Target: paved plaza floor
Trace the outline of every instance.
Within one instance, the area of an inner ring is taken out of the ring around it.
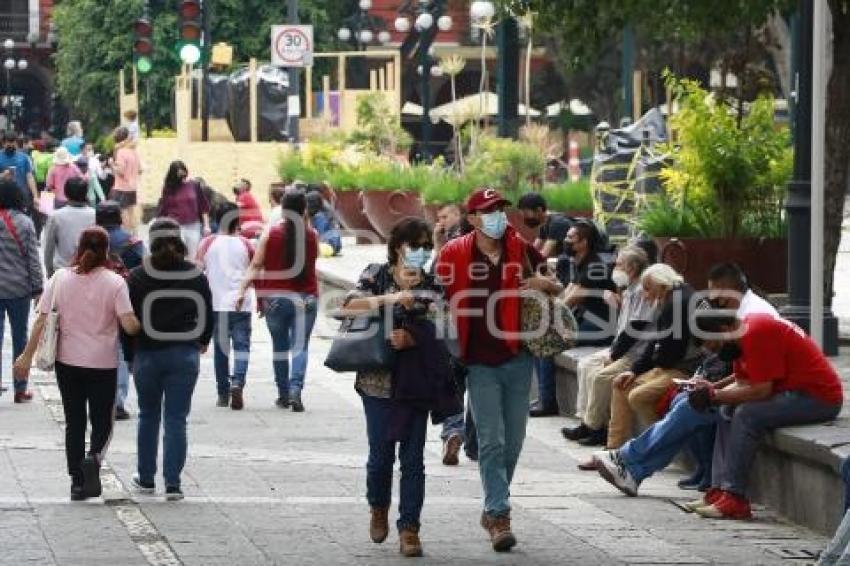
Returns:
[[[177,503],[166,503],[162,495],[140,496],[128,489],[135,466],[135,420],[117,423],[104,472],[105,498],[71,504],[64,460],[61,403],[53,375],[35,373],[35,401],[28,405],[13,405],[10,393],[0,398],[0,565],[171,565],[352,564],[373,565],[410,563],[399,557],[395,533],[381,546],[368,541],[368,508],[364,498],[366,446],[365,423],[351,375],[338,375],[322,367],[332,329],[321,321],[312,345],[305,397],[307,413],[297,414],[275,408],[270,342],[264,322],[256,319],[245,411],[216,408],[211,354],[205,355],[191,415],[189,460],[183,478],[187,499]],[[514,527],[520,543],[512,554],[494,555],[478,522],[482,501],[476,464],[464,459],[455,469],[440,465],[439,427],[431,427],[426,448],[426,496],[422,532],[426,564],[578,564],[806,564],[826,544],[824,538],[778,519],[769,509],[757,508],[757,520],[746,522],[714,522],[683,513],[674,503],[694,496],[675,487],[678,473],[672,469],[646,481],[638,498],[628,498],[613,490],[594,473],[579,472],[575,465],[592,451],[562,440],[559,429],[571,420],[554,417],[530,421],[526,445],[513,487]],[[836,311],[847,325],[850,318],[850,238],[846,238],[838,261]],[[350,250],[349,257],[336,260],[340,277],[351,278],[373,252]],[[9,384],[10,341],[7,331],[3,351],[5,383]]]
[[[162,496],[137,496],[128,489],[135,463],[135,420],[117,423],[105,470],[105,498],[81,503],[70,503],[63,451],[61,406],[53,375],[35,375],[36,400],[28,405],[13,405],[9,394],[0,399],[0,564],[119,565],[389,564],[407,562],[398,555],[396,534],[381,546],[368,539],[368,508],[364,499],[366,444],[364,420],[351,375],[336,375],[321,366],[330,341],[321,335],[313,341],[305,398],[307,413],[297,414],[275,408],[269,337],[262,321],[257,320],[245,411],[216,408],[211,356],[205,355],[190,422],[190,455],[183,479],[186,501],[167,503]],[[684,501],[693,495],[675,488],[676,471],[663,473],[645,482],[639,498],[625,498],[592,473],[578,471],[575,464],[591,451],[565,442],[558,431],[569,419],[554,417],[532,421],[513,491],[515,531],[521,543],[512,554],[494,555],[479,525],[481,494],[476,464],[464,459],[459,467],[449,468],[440,464],[439,428],[432,427],[426,449],[427,487],[422,532],[426,564],[802,564],[826,543],[822,537],[783,522],[762,508],[752,522],[712,522],[683,512],[670,501]],[[10,358],[7,338],[3,361]]]

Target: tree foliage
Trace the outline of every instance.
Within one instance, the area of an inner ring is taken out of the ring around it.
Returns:
[[[57,90],[73,117],[85,121],[90,133],[101,133],[118,122],[118,90],[117,73],[122,68],[132,71],[132,23],[143,14],[144,0],[64,0],[55,7],[54,16],[59,39],[55,60],[57,71]],[[212,42],[227,42],[234,46],[236,60],[243,62],[254,56],[262,61],[269,58],[271,25],[286,22],[286,2],[262,0],[207,0],[212,6]],[[180,63],[175,47],[178,37],[176,0],[149,0],[154,28],[153,72],[149,75],[154,127],[171,126],[173,78],[179,71]],[[304,24],[314,24],[317,50],[325,50],[334,45],[337,29],[344,16],[352,12],[356,4],[354,0],[329,2],[322,0],[300,0],[299,16]],[[141,102],[144,107],[145,86],[141,83]]]
[[[698,77],[718,62],[741,77],[752,62],[765,60],[763,48],[756,33],[776,10],[785,11],[794,3],[790,0],[501,0],[501,9],[506,13],[522,13],[529,10],[537,12],[536,35],[549,49],[566,84],[569,96],[577,96],[589,102],[599,118],[615,121],[619,118],[623,30],[628,24],[634,31],[637,47],[635,55],[637,68],[648,71],[652,77],[659,78],[662,70],[669,67],[678,75]],[[746,97],[754,98],[758,92],[754,88]],[[662,86],[659,79],[654,86]]]

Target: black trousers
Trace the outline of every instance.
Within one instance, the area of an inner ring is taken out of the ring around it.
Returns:
[[[97,369],[72,366],[57,362],[55,369],[62,400],[66,424],[65,435],[65,444],[68,472],[74,481],[81,481],[82,477],[81,463],[85,456],[85,435],[89,418],[92,426],[91,432],[89,454],[95,455],[99,462],[111,438],[114,419],[114,409],[117,386],[117,369]]]

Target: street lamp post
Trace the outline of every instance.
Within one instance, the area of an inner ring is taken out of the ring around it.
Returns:
[[[382,19],[370,15],[369,11],[372,7],[372,0],[359,0],[357,12],[345,20],[343,26],[338,29],[337,38],[344,43],[354,43],[356,51],[365,51],[368,46],[375,42],[382,45],[388,44],[392,37],[386,29]]]
[[[28,67],[28,62],[24,58],[16,60],[14,54],[15,41],[8,37],[3,43],[6,54],[3,66],[6,72],[6,86],[7,108],[7,122],[10,129],[13,123],[12,82],[12,72],[15,70],[25,71]]]
[[[452,18],[444,14],[445,6],[445,0],[417,0],[417,5],[414,9],[409,1],[401,10],[398,18],[394,21],[396,30],[401,33],[413,33],[418,34],[417,58],[418,62],[417,70],[420,75],[420,81],[422,109],[421,134],[421,146],[420,159],[424,162],[430,162],[432,157],[430,146],[432,129],[431,116],[431,78],[441,75],[441,70],[432,57],[431,50],[436,34],[440,31],[444,32],[452,30],[453,24]],[[412,32],[410,20],[407,16],[413,17]]]
[[[811,332],[811,315],[813,307],[825,309],[823,317],[823,350],[829,355],[836,355],[838,350],[838,321],[827,305],[812,305],[810,300],[811,294],[811,196],[812,158],[823,159],[823,154],[812,156],[812,127],[813,47],[815,38],[813,33],[814,7],[810,0],[800,0],[798,27],[799,37],[795,43],[796,95],[794,125],[794,169],[792,181],[788,185],[785,203],[788,226],[788,305],[781,310],[783,316]]]

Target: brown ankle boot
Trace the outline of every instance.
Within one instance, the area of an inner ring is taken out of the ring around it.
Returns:
[[[400,546],[400,553],[406,557],[421,557],[423,553],[421,542],[418,533],[418,529],[406,528],[401,530],[399,534]]]
[[[506,552],[516,545],[517,541],[511,530],[511,521],[509,515],[498,517],[493,517],[484,513],[481,519],[481,525],[489,534],[494,551],[499,552]]]
[[[371,507],[370,536],[372,541],[379,544],[384,542],[388,536],[389,532],[388,516],[389,508],[381,508]]]

